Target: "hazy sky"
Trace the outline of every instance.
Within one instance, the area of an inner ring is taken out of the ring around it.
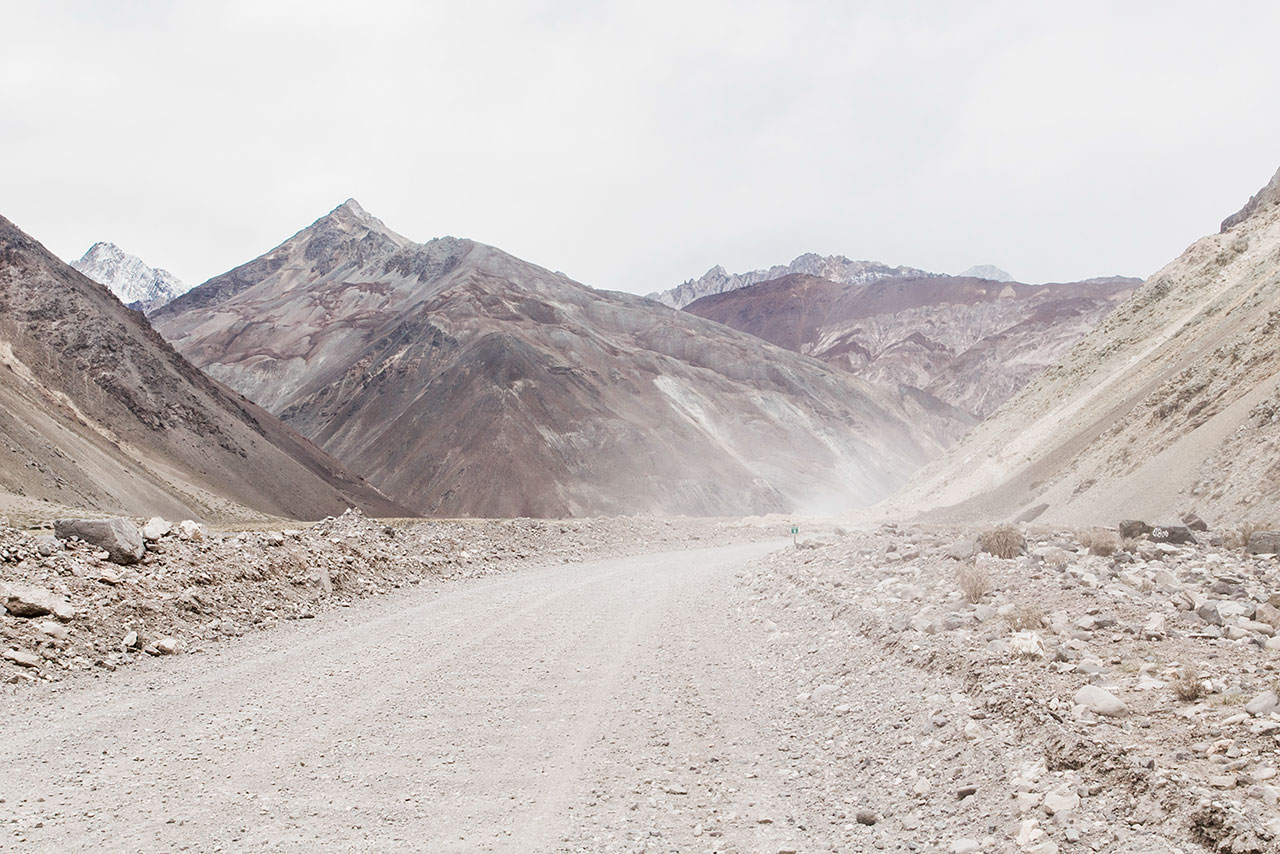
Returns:
[[[191,282],[201,281],[266,251],[352,195],[394,229],[418,240],[449,234],[479,239],[598,287],[644,292],[671,286],[718,263],[736,271],[782,263],[807,250],[954,273],[975,263],[997,263],[1025,281],[1062,280],[1116,272],[1146,276],[1243,204],[1280,167],[1280,62],[1274,54],[1280,3],[1138,2],[664,2],[324,2],[40,2],[0,0],[0,212],[65,258],[78,257],[94,240],[110,240]]]

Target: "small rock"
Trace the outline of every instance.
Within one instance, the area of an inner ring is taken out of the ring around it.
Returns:
[[[270,531],[272,532],[267,532],[264,538],[266,546],[277,547],[284,545],[285,540],[283,533],[276,531]]]
[[[1280,706],[1280,699],[1274,691],[1267,690],[1261,693],[1245,705],[1245,711],[1255,717],[1266,716],[1276,711]]]
[[[1043,642],[1038,633],[1034,631],[1021,631],[1013,633],[1010,639],[1010,655],[1015,657],[1043,659],[1047,657],[1047,652]]]
[[[53,536],[45,535],[35,537],[35,543],[38,554],[43,557],[50,557],[63,549],[62,542]]]
[[[179,537],[184,540],[197,542],[201,542],[207,539],[207,529],[205,525],[191,520],[184,520],[177,525]]]
[[[1216,602],[1212,600],[1206,600],[1194,609],[1196,613],[1206,624],[1218,626],[1222,626],[1224,622],[1219,610]]]
[[[859,809],[854,817],[857,823],[868,826],[876,825],[878,818],[876,813],[870,810],[864,809]]]
[[[1208,524],[1194,512],[1190,512],[1181,517],[1181,521],[1191,530],[1197,532],[1207,532],[1209,528]]]
[[[130,630],[123,638],[120,645],[125,649],[135,649],[139,646],[140,640],[137,632]]]
[[[1080,797],[1075,792],[1061,789],[1056,789],[1045,794],[1041,807],[1050,815],[1056,816],[1073,814],[1080,806]]]
[[[946,556],[954,560],[963,561],[974,557],[978,550],[975,540],[962,540],[948,547],[946,551]]]
[[[33,653],[27,651],[10,648],[3,653],[3,658],[17,665],[25,668],[38,669],[43,662],[41,657]]]
[[[1280,554],[1280,531],[1269,531],[1255,531],[1250,535],[1245,550],[1250,554]]]
[[[1125,703],[1103,688],[1093,685],[1086,685],[1079,689],[1074,697],[1075,704],[1084,706],[1090,711],[1096,714],[1107,717],[1119,717],[1127,714],[1128,708]]]
[[[159,655],[173,655],[178,653],[179,647],[177,640],[171,637],[165,637],[155,642],[154,646]]]
[[[57,595],[46,589],[28,585],[14,584],[0,584],[0,602],[8,612],[15,616],[27,618],[52,615],[61,621],[65,622],[74,618],[75,611],[65,597]]]
[[[952,841],[949,851],[953,854],[981,854],[982,848],[979,841],[971,838],[959,838]]]
[[[66,627],[56,622],[48,621],[44,621],[34,625],[40,632],[56,640],[66,640],[69,636],[69,632]]]
[[[173,527],[171,523],[161,517],[153,517],[141,528],[141,534],[144,540],[151,542],[157,541],[170,533]]]
[[[1152,526],[1140,520],[1122,520],[1118,526],[1118,530],[1119,536],[1123,539],[1137,539],[1152,532]]]

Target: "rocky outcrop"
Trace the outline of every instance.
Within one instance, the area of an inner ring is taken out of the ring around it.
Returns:
[[[1237,212],[1224,220],[1221,225],[1220,231],[1224,233],[1258,213],[1270,211],[1280,205],[1280,169],[1278,169],[1272,179]]]

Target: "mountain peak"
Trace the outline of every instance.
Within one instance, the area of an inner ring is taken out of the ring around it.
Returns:
[[[1014,278],[1006,271],[996,266],[989,264],[971,266],[963,272],[959,274],[960,277],[975,278],[999,282],[1013,282]]]
[[[165,269],[152,267],[136,256],[126,252],[114,243],[98,240],[78,260],[71,262],[70,266],[91,279],[105,286],[125,304],[150,313],[188,290],[187,286]]]

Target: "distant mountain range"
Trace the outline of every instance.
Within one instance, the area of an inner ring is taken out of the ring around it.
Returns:
[[[684,310],[750,333],[785,348],[817,358],[889,389],[902,385],[923,391],[969,414],[976,422],[990,414],[1037,374],[1061,357],[1139,285],[1141,280],[1120,277],[1067,284],[1026,285],[985,277],[882,278],[867,284],[841,283],[813,276],[795,274],[699,299]]]
[[[627,294],[597,291],[481,243],[447,236],[419,244],[397,234],[351,199],[263,256],[202,284],[154,313],[155,327],[195,364],[284,419],[389,495],[417,512],[436,515],[547,516],[622,513],[737,514],[844,508],[881,499],[966,430],[973,421],[922,391],[882,387],[722,325]]]
[[[737,274],[730,274],[718,264],[698,279],[691,279],[672,289],[653,293],[648,297],[675,308],[682,308],[701,298],[731,291],[794,274],[803,274],[843,284],[865,284],[887,278],[924,278],[935,274],[909,267],[894,267],[870,261],[854,261],[843,256],[825,256],[809,253],[797,257],[789,264]]]
[[[151,267],[138,257],[125,252],[113,243],[97,242],[80,258],[71,262],[71,266],[94,281],[104,285],[126,305],[149,314],[189,289],[167,270]]]

